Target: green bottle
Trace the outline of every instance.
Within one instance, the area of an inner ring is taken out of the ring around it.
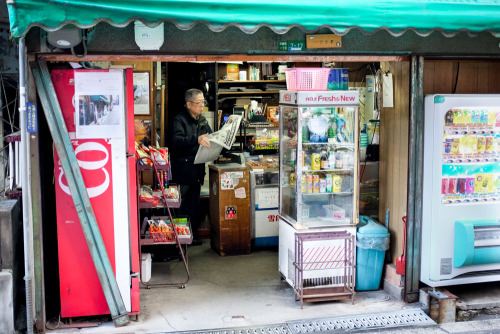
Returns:
[[[337,125],[336,118],[334,117],[332,117],[329,122],[328,133],[327,131],[328,140],[329,142],[333,141],[334,137],[335,139],[337,135]]]
[[[308,127],[308,119],[304,119],[304,123],[302,127],[302,143],[308,143],[310,139],[310,135]]]

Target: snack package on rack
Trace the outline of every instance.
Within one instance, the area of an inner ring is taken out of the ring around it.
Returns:
[[[174,222],[177,233],[180,236],[187,236],[191,235],[191,232],[189,226],[188,219],[186,218],[173,218]]]
[[[164,194],[165,196],[168,200],[177,201],[179,200],[179,191],[177,187],[178,186],[170,186],[169,188],[165,188],[164,190]]]
[[[151,187],[146,185],[141,185],[140,187],[139,194],[139,198],[140,202],[146,202],[151,203],[153,207],[157,207],[160,198],[157,196],[155,196]]]
[[[169,224],[164,221],[160,219],[156,219],[154,220],[148,220],[149,228],[149,232],[154,242],[169,242],[175,240],[174,232]]]
[[[160,165],[164,165],[168,164],[168,158],[163,149],[159,150],[153,147],[149,147],[150,155],[151,158],[156,164]]]
[[[152,166],[152,162],[150,158],[150,153],[149,149],[145,146],[136,142],[135,143],[135,150],[136,150],[135,154],[137,159],[148,158],[145,162],[151,166]],[[141,159],[140,164],[144,164],[144,160],[142,160]]]

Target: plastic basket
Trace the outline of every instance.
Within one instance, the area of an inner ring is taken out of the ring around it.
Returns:
[[[327,90],[328,79],[330,68],[292,68],[290,69],[285,69],[287,89],[290,90],[304,91],[323,90]]]

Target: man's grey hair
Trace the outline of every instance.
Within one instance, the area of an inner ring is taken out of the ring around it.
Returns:
[[[193,101],[195,96],[200,95],[200,94],[203,95],[203,93],[202,91],[198,89],[193,88],[188,90],[187,90],[185,94],[185,103]]]

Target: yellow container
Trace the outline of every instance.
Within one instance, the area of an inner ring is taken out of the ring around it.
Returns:
[[[320,170],[321,164],[321,158],[320,154],[315,153],[311,155],[311,169],[314,170]]]
[[[339,176],[333,176],[333,192],[341,192],[341,190],[342,178]]]
[[[318,193],[320,192],[319,175],[313,175],[313,193]]]

